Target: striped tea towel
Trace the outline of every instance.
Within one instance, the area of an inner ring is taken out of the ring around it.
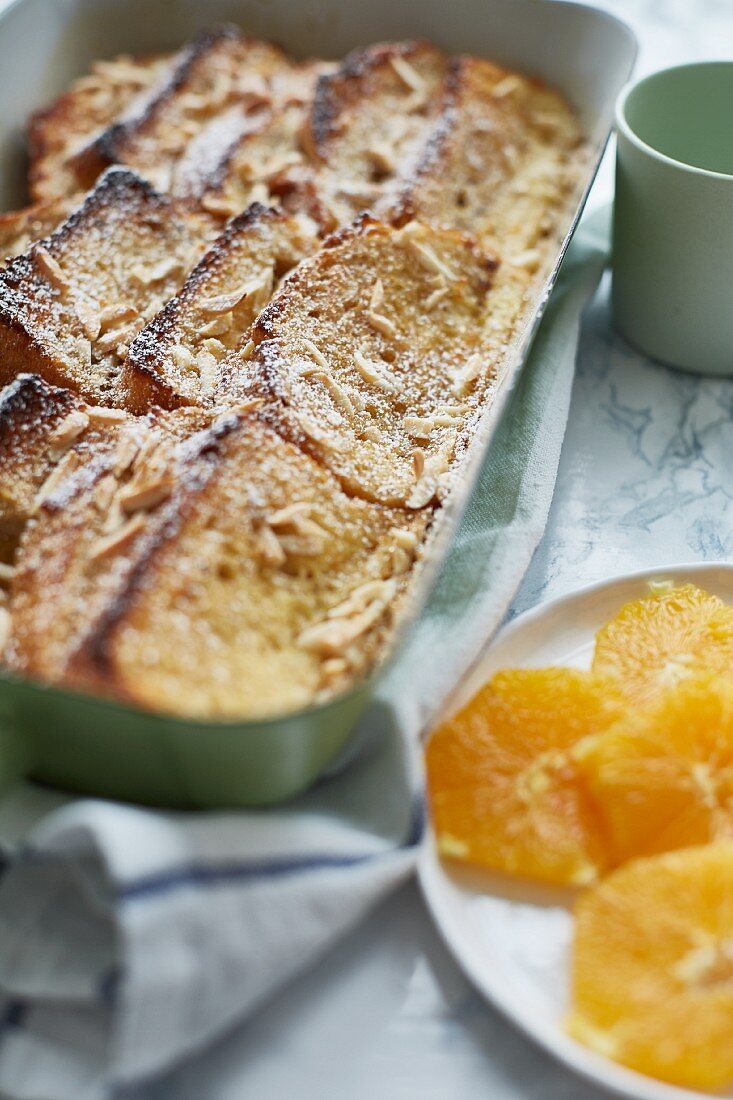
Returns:
[[[205,1045],[319,956],[411,872],[422,830],[424,809],[417,748],[419,731],[500,624],[543,532],[551,500],[568,411],[580,314],[599,279],[605,252],[583,231],[577,233],[559,282],[430,605],[361,726],[359,754],[346,766],[286,808],[258,812],[174,814],[91,800],[70,802],[41,819],[19,849],[9,853],[0,884],[0,1091],[10,1097],[49,1100],[95,1100],[159,1072]]]

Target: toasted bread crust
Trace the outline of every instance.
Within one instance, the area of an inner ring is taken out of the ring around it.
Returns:
[[[8,381],[19,372],[40,373],[50,384],[68,387],[93,403],[126,406],[127,395],[120,375],[126,344],[154,310],[176,291],[199,256],[204,227],[199,220],[178,210],[171,200],[156,193],[149,184],[126,171],[117,169],[109,171],[81,205],[53,234],[9,262],[0,274],[0,384]],[[110,336],[119,332],[119,341]]]
[[[274,45],[247,38],[237,27],[226,25],[202,33],[181,55],[166,81],[137,106],[137,110],[116,121],[72,159],[72,165],[83,185],[88,186],[111,164],[124,164],[146,176],[161,190],[169,190],[175,163],[187,145],[203,126],[207,117],[231,104],[258,102],[265,90],[264,81],[274,70],[287,64],[282,52]]]
[[[85,187],[69,162],[78,148],[92,140],[94,134],[114,122],[125,109],[160,79],[170,63],[170,58],[164,54],[145,58],[117,57],[111,61],[95,63],[90,74],[75,81],[69,90],[48,107],[34,114],[29,121],[27,132],[29,163],[29,191],[35,201],[45,201],[67,197]]]
[[[226,401],[230,386],[229,374],[221,371],[226,356],[247,342],[251,325],[270,296],[274,285],[306,255],[314,251],[318,242],[295,218],[275,209],[255,204],[229,223],[221,235],[211,245],[180,290],[131,343],[123,368],[123,383],[133,411],[144,411],[155,405],[172,408],[182,404],[208,405]]]

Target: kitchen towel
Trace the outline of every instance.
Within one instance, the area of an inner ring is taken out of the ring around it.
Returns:
[[[593,217],[576,233],[525,367],[514,390],[457,537],[428,606],[362,722],[351,759],[299,799],[283,808],[253,812],[173,814],[95,800],[72,801],[48,814],[7,857],[0,883],[0,1093],[21,1100],[101,1100],[160,1072],[205,1046],[314,961],[412,871],[425,817],[418,737],[500,625],[545,528],[568,414],[581,311],[598,283],[605,261],[605,240]]]

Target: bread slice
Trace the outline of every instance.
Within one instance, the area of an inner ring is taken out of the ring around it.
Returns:
[[[36,203],[27,208],[0,215],[0,262],[27,251],[34,242],[52,233],[83,200],[83,196],[50,200]]]
[[[104,169],[114,164],[124,164],[147,178],[162,192],[170,189],[176,163],[183,151],[212,118],[231,106],[256,107],[268,96],[268,82],[273,73],[289,65],[284,54],[273,45],[246,37],[237,27],[226,25],[202,33],[178,57],[177,62],[154,94],[118,120],[72,158],[71,165],[85,186],[90,185]]]
[[[363,215],[354,225],[333,236],[315,256],[300,265],[261,314],[252,331],[251,379],[246,379],[245,393],[263,399],[262,415],[324,463],[350,491],[373,501],[415,509],[431,506],[447,487],[455,449],[478,415],[482,387],[493,364],[481,357],[483,332],[492,305],[489,290],[496,263],[466,237],[452,231],[433,230],[413,223],[399,231]]]
[[[50,386],[40,376],[24,374],[0,391],[0,468],[2,472],[0,483],[0,561],[11,561],[24,526],[34,510],[39,490],[65,449],[64,440],[85,426],[85,420],[78,414],[82,401],[71,391]]]
[[[205,225],[199,218],[179,210],[171,200],[157,194],[148,184],[125,170],[115,169],[106,174],[80,207],[52,234],[0,270],[0,385],[21,372],[39,373],[50,384],[70,388],[92,403],[124,407],[127,397],[119,375],[129,341],[178,289],[201,254]]]
[[[485,247],[498,250],[503,262],[530,273],[538,267],[542,254],[535,250],[548,237],[577,174],[577,157],[573,171],[569,171],[571,154],[576,153],[581,139],[577,120],[565,102],[546,86],[475,57],[458,57],[450,61],[439,113],[412,178],[406,181],[396,199],[378,205],[379,214],[401,224],[414,219],[473,233]]]
[[[395,193],[403,179],[412,172],[439,110],[447,59],[438,49],[428,43],[407,41],[374,45],[351,52],[334,73],[320,77],[303,136],[305,147],[319,168],[319,183],[337,225],[342,225],[352,220],[356,213]]]
[[[226,399],[227,382],[221,377],[220,363],[228,353],[243,346],[248,340],[250,327],[281,278],[317,247],[318,239],[295,217],[255,203],[241,215],[230,222],[187,279],[179,294],[172,298],[130,345],[122,370],[122,384],[132,410],[143,411],[155,404],[171,408],[181,404],[204,404]]]
[[[29,189],[33,200],[45,201],[68,196],[79,190],[81,184],[69,161],[78,150],[118,119],[121,114],[134,103],[140,111],[144,99],[173,64],[169,55],[134,58],[123,55],[108,61],[94,62],[91,73],[75,81],[67,91],[46,108],[32,115],[27,130],[29,165]]]
[[[43,517],[25,532],[12,592],[13,631],[8,651],[9,666],[19,673],[109,695],[144,708],[196,718],[238,719],[268,717],[302,707],[333,692],[373,662],[393,624],[425,520],[346,496],[329,472],[264,425],[254,413],[229,414],[184,443],[144,455],[122,472],[106,456],[76,473],[59,494],[46,500]]]

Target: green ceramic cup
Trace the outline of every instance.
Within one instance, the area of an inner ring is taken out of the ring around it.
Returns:
[[[617,160],[613,244],[613,309],[616,326],[633,346],[673,367],[719,376],[733,375],[733,95],[733,61],[692,63],[653,74],[623,89],[616,104]]]

